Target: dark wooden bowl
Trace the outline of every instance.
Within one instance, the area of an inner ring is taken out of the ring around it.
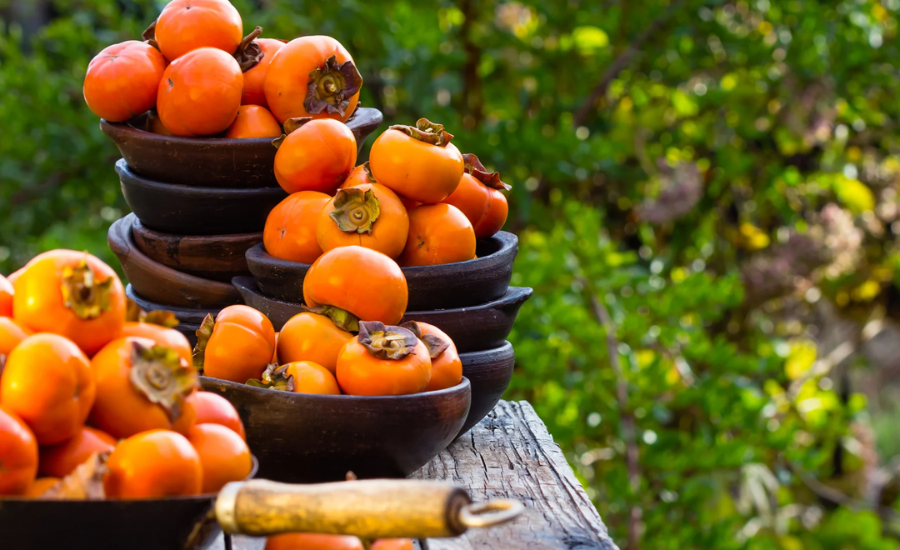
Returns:
[[[477,258],[470,261],[434,266],[402,268],[409,288],[409,309],[415,311],[458,308],[477,305],[495,300],[503,296],[508,290],[518,246],[516,234],[501,232],[490,238],[478,240]],[[302,284],[310,265],[281,260],[268,254],[260,243],[247,251],[248,266],[261,292],[265,295],[285,302],[303,302]]]
[[[262,232],[270,210],[288,196],[281,188],[229,189],[176,185],[154,181],[137,176],[126,163],[123,158],[116,162],[116,169],[126,201],[145,227],[165,233],[188,235],[220,235]]]
[[[129,224],[132,214],[113,223],[108,232],[108,243],[110,248],[117,256],[129,281],[137,293],[147,299],[157,302],[185,308],[219,308],[241,302],[241,297],[232,285],[179,272],[152,260],[145,255],[135,246]]]
[[[215,318],[222,309],[218,308],[207,309],[203,308],[183,308],[171,305],[155,302],[147,299],[137,294],[131,284],[126,285],[126,295],[134,301],[143,310],[148,312],[153,311],[170,311],[175,314],[180,323],[176,329],[187,337],[192,346],[196,344],[196,333],[207,314],[211,314]]]
[[[532,288],[510,287],[506,294],[498,300],[471,307],[445,310],[409,312],[404,316],[403,321],[421,321],[437,326],[451,337],[460,352],[482,351],[502,346],[511,330],[520,307],[530,298],[533,292]],[[260,293],[255,281],[248,277],[236,277],[232,282],[244,298],[244,303],[260,311],[269,317],[277,331],[292,317],[304,310],[301,303],[286,302],[267,297]]]
[[[175,184],[227,189],[273,187],[279,186],[272,170],[276,151],[271,138],[245,139],[169,137],[146,131],[146,115],[142,115],[127,123],[110,123],[101,119],[100,126],[103,132],[113,140],[124,158],[136,173],[148,179]],[[381,124],[383,117],[379,110],[371,108],[359,108],[347,122],[354,135],[361,150],[366,138]]]
[[[463,374],[470,381],[472,388],[472,404],[467,418],[460,432],[459,438],[466,433],[486,416],[497,404],[510,384],[515,364],[515,354],[512,344],[505,342],[502,346],[492,349],[477,352],[461,353],[460,358],[463,364]]]
[[[369,397],[300,394],[252,387],[222,380],[203,377],[201,383],[204,390],[221,394],[237,408],[246,428],[248,445],[260,462],[259,477],[283,482],[306,483],[343,480],[349,470],[362,478],[405,477],[418,469],[442,451],[456,438],[467,417],[471,401],[471,385],[466,379],[454,388],[412,395]]]
[[[201,236],[176,235],[158,232],[145,227],[132,213],[125,220],[130,220],[133,239],[138,249],[151,260],[181,272],[203,278],[224,282],[229,282],[235,276],[250,274],[245,255],[247,250],[263,241],[263,232],[231,235]]]

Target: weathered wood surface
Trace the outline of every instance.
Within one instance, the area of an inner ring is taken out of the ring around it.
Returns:
[[[428,541],[428,550],[581,550],[592,549],[619,550],[609,537],[605,526],[565,459],[563,454],[530,404],[526,402],[511,402],[501,401],[493,411],[473,429],[411,477],[452,481],[468,489],[475,502],[495,498],[515,498],[526,505],[526,513],[511,524],[491,529],[472,530],[464,536],[454,539],[433,539]],[[262,540],[237,537],[234,542],[234,550],[261,550],[265,544]],[[221,538],[214,549],[223,550]]]

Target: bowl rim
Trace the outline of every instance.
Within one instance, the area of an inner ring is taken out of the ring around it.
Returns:
[[[168,238],[178,238],[183,241],[211,239],[218,241],[237,242],[244,240],[263,239],[263,232],[242,233],[238,233],[219,235],[184,235],[172,233],[168,233],[155,230],[143,225],[138,217],[132,225],[132,232],[139,226],[141,231],[145,234],[156,240],[160,240]]]
[[[322,394],[310,394],[289,392],[268,388],[260,388],[213,377],[201,376],[201,378],[214,381],[218,384],[222,384],[226,387],[232,387],[244,389],[251,392],[278,392],[285,395],[290,399],[309,399],[334,403],[341,402],[352,402],[379,403],[402,402],[408,400],[417,400],[427,398],[440,398],[460,393],[471,393],[471,382],[464,376],[459,384],[452,387],[433,391],[399,395],[362,396],[342,394],[338,395]]]
[[[225,195],[231,198],[246,196],[257,197],[279,196],[284,195],[285,199],[288,195],[281,186],[267,187],[239,188],[206,187],[167,183],[149,179],[136,174],[124,158],[120,158],[115,164],[115,169],[123,185],[125,185],[125,179],[129,180],[128,185],[135,185],[147,188],[155,188],[170,193],[203,198],[212,198],[211,195]]]

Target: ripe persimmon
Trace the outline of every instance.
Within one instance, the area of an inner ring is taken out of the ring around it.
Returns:
[[[485,238],[493,235],[500,231],[505,223],[508,215],[508,201],[500,190],[510,190],[510,186],[500,181],[499,172],[489,173],[474,154],[465,154],[465,172],[456,190],[442,202],[456,206],[471,222],[477,238]]]
[[[306,264],[311,264],[323,253],[316,236],[316,228],[319,215],[331,198],[327,194],[314,191],[300,191],[290,195],[272,209],[267,218],[264,230],[263,242],[267,253],[279,259]]]
[[[187,399],[198,387],[198,374],[174,349],[159,345],[151,339],[136,337],[126,337],[115,340],[102,349],[91,361],[91,367],[96,379],[97,397],[90,415],[91,424],[117,438],[126,438],[147,430],[164,429],[185,433],[196,422],[196,412]]]
[[[95,400],[96,387],[89,361],[82,351],[71,341],[56,334],[43,333],[28,337],[9,354],[0,379],[0,402],[28,425],[41,445],[48,445],[60,443],[76,435],[82,427]]]
[[[237,61],[230,55],[217,48],[201,48],[192,51],[172,62],[166,70],[158,88],[157,111],[164,126],[174,135],[187,137],[215,135],[225,131],[234,122],[241,104],[243,77]]]
[[[277,181],[286,192],[293,193],[306,190],[317,191],[330,194],[342,184],[354,167],[357,156],[357,143],[352,131],[343,123],[329,119],[292,119],[285,123],[286,136],[280,143],[275,157],[274,168]]]
[[[33,483],[31,483],[23,495],[26,498],[38,498],[48,491],[51,487],[55,486],[60,480],[59,478],[51,477],[44,477],[36,479]]]
[[[162,122],[156,110],[152,110],[148,112],[146,126],[146,130],[155,134],[169,136],[174,136],[174,134],[167,129]]]
[[[365,550],[359,538],[352,536],[311,533],[288,533],[266,538],[265,550]]]
[[[199,456],[203,473],[202,478],[202,493],[206,494],[218,492],[226,483],[245,480],[252,471],[252,459],[250,451],[246,443],[238,434],[224,426],[216,424],[200,424],[195,426],[187,433],[187,438]]]
[[[1,275],[0,276],[0,317],[13,317],[13,304],[14,288],[12,283],[8,279]]]
[[[95,453],[102,453],[111,452],[115,447],[117,443],[116,439],[106,433],[94,428],[84,426],[74,437],[62,443],[52,446],[41,448],[38,471],[40,475],[62,478],[68,475],[87,460]]]
[[[263,107],[255,105],[243,105],[239,107],[237,116],[227,131],[225,137],[233,139],[268,138],[273,138],[282,135],[282,130],[281,126],[268,110]]]
[[[381,395],[401,395],[421,392],[427,387],[432,375],[432,365],[429,352],[424,343],[408,328],[393,326],[387,326],[379,322],[360,322],[360,333],[345,346],[338,358],[336,373],[341,390],[346,394],[374,396]]]
[[[214,321],[210,314],[206,319],[198,332],[198,344],[195,350],[195,367],[202,367],[206,376],[242,383],[252,379],[259,379],[269,363],[275,350],[275,332],[271,322],[264,314],[250,307],[242,305],[232,305],[221,310]]]
[[[346,49],[336,39],[326,36],[306,36],[292,40],[276,52],[267,70],[264,88],[266,100],[276,118],[283,123],[289,119],[299,117],[330,118],[344,122],[356,111],[362,82],[362,78]]]
[[[336,366],[337,357],[347,342],[353,338],[352,334],[336,326],[329,317],[308,312],[304,312],[296,315],[287,321],[283,327],[278,342],[278,355],[283,363],[291,363],[303,361],[309,361],[320,365],[334,373]]]
[[[47,332],[59,334],[71,340],[90,356],[120,334],[125,323],[126,301],[124,289],[115,271],[99,259],[89,254],[67,250],[55,250],[38,255],[30,261],[15,283],[14,308],[14,319],[34,332]]]
[[[357,166],[353,169],[339,188],[343,189],[344,188],[353,187],[364,184],[372,184],[377,183],[373,176],[372,176],[368,161]]]
[[[199,455],[185,436],[169,430],[150,430],[132,436],[119,443],[111,454],[106,464],[107,471],[102,479],[106,497],[112,499],[141,499],[196,495],[201,493],[203,480],[203,471]]]
[[[27,338],[32,335],[32,332],[22,325],[11,318],[7,317],[0,317],[0,356],[6,356],[19,344]]]
[[[463,366],[456,347],[451,338],[440,329],[430,324],[419,322],[410,322],[401,325],[413,332],[425,345],[429,352],[432,364],[432,377],[424,391],[434,391],[454,387],[461,382],[463,374]]]
[[[359,320],[380,321],[386,324],[397,324],[404,315],[408,302],[408,289],[405,276],[395,261],[380,252],[358,246],[347,246],[334,249],[323,254],[308,270],[303,286],[304,302],[314,312],[326,314],[334,320],[337,326],[346,330],[355,330],[353,320],[348,321],[346,312]]]
[[[397,195],[387,187],[376,184],[362,184],[354,187],[338,189],[336,195],[322,210],[318,217],[316,232],[319,245],[324,252],[343,246],[358,245],[378,251],[392,258],[399,256],[405,248],[409,229],[409,218],[406,210]]]
[[[247,105],[258,105],[268,109],[268,104],[265,97],[264,86],[267,72],[276,52],[284,46],[285,42],[275,39],[258,38],[255,41],[262,53],[263,57],[254,65],[249,69],[244,71],[244,87],[242,99],[242,104]]]
[[[246,438],[244,426],[234,406],[225,398],[217,394],[205,391],[197,391],[187,398],[192,405],[196,413],[196,424],[217,424],[227,427],[244,439]]]
[[[406,247],[397,262],[404,267],[446,264],[475,259],[476,247],[476,239],[471,223],[461,211],[452,205],[441,203],[432,205],[422,205],[409,212],[410,228]]]
[[[444,130],[443,125],[435,124],[423,118],[418,121],[416,127],[393,125],[375,141],[371,149],[369,163],[373,175],[378,182],[394,190],[398,195],[426,204],[440,203],[455,191],[464,172],[464,161],[460,152],[450,141],[453,136]]]
[[[371,550],[414,550],[413,542],[412,539],[381,539],[376,541],[371,545]]]
[[[321,365],[308,361],[287,363],[280,366],[273,364],[269,366],[263,374],[260,380],[247,381],[249,385],[296,393],[334,395],[340,395],[341,391],[333,373]]]
[[[235,53],[242,40],[243,26],[240,14],[228,0],[171,0],[162,11],[155,24],[145,32],[144,39],[154,37],[163,55],[170,61],[175,61],[189,52],[205,47],[216,48],[230,55]]]
[[[182,333],[175,329],[147,322],[126,322],[120,337],[137,337],[146,338],[154,341],[158,345],[170,348],[177,352],[189,365],[192,361],[192,349],[188,340]]]
[[[5,406],[0,406],[0,495],[21,495],[26,491],[35,479],[37,471],[38,459],[38,444],[33,434],[26,424],[13,412]]]
[[[159,50],[143,42],[132,40],[107,47],[94,57],[88,66],[83,87],[84,98],[91,111],[98,116],[111,122],[125,122],[153,108],[157,101],[157,90],[166,68],[167,62]]]

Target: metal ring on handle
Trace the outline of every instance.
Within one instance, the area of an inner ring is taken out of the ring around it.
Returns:
[[[503,499],[499,499],[465,506],[460,510],[459,517],[460,523],[468,528],[484,528],[499,525],[511,521],[520,515],[524,510],[523,504],[515,500]]]

